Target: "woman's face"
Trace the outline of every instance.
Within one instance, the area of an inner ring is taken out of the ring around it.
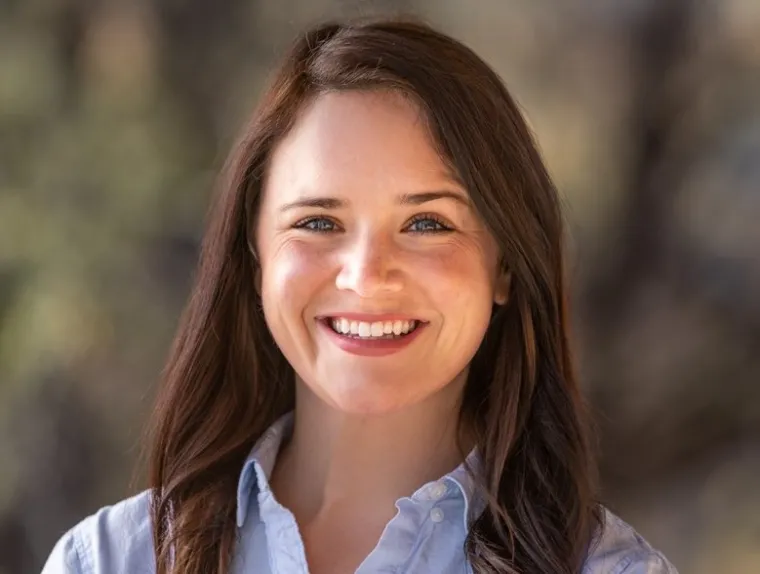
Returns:
[[[277,344],[295,370],[298,381],[331,406],[342,411],[365,414],[387,413],[440,395],[449,384],[463,386],[469,364],[487,330],[493,303],[505,301],[508,282],[498,271],[496,244],[472,208],[468,194],[450,175],[434,149],[419,109],[398,94],[346,92],[321,95],[306,109],[288,136],[275,148],[269,167],[257,224],[257,249],[262,270],[261,293],[266,321]]]

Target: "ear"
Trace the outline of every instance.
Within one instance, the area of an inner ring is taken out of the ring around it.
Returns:
[[[508,303],[511,284],[511,280],[512,276],[510,272],[506,270],[502,270],[497,278],[494,291],[494,303],[500,306]]]

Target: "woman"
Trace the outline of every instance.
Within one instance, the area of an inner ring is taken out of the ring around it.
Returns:
[[[367,573],[672,573],[676,570],[629,527],[597,503],[586,421],[569,351],[560,203],[519,110],[494,72],[467,47],[419,23],[401,21],[322,25],[309,31],[294,45],[228,162],[205,237],[196,284],[173,348],[153,421],[150,490],[89,517],[58,541],[43,573]]]

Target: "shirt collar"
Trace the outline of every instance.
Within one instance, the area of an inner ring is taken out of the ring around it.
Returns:
[[[290,412],[279,418],[256,442],[244,463],[239,479],[237,491],[237,527],[242,527],[245,521],[249,506],[250,497],[262,489],[268,489],[268,480],[272,473],[281,444],[291,433],[293,425],[293,413]]]
[[[250,498],[259,492],[269,489],[269,480],[282,442],[289,437],[293,427],[293,411],[277,420],[257,441],[245,461],[239,477],[237,492],[237,508],[236,519],[238,527],[243,527],[248,513]],[[479,471],[480,459],[477,447],[470,452],[464,462],[439,480],[452,482],[459,490],[464,500],[465,511],[464,515],[465,527],[481,513],[485,506],[481,497],[476,497],[477,488],[475,481],[468,468],[475,472]],[[418,492],[423,492],[424,485]]]
[[[475,520],[483,511],[486,505],[485,500],[482,496],[478,496],[478,486],[472,473],[479,473],[481,469],[481,460],[478,447],[474,447],[462,464],[444,477],[444,479],[450,480],[459,488],[464,500],[465,510],[463,516],[465,531],[469,530],[469,524]]]

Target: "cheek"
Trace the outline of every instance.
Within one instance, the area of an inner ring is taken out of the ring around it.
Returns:
[[[314,249],[302,243],[294,242],[289,242],[271,250],[270,255],[262,258],[262,297],[266,311],[274,311],[279,314],[298,308],[303,309],[307,304],[310,296],[324,280],[327,267],[324,254],[316,253]]]
[[[415,265],[417,281],[422,283],[441,308],[453,311],[458,308],[465,312],[469,308],[472,312],[481,307],[490,310],[493,302],[496,263],[491,261],[491,254],[479,246],[469,245],[443,249],[426,257]]]

